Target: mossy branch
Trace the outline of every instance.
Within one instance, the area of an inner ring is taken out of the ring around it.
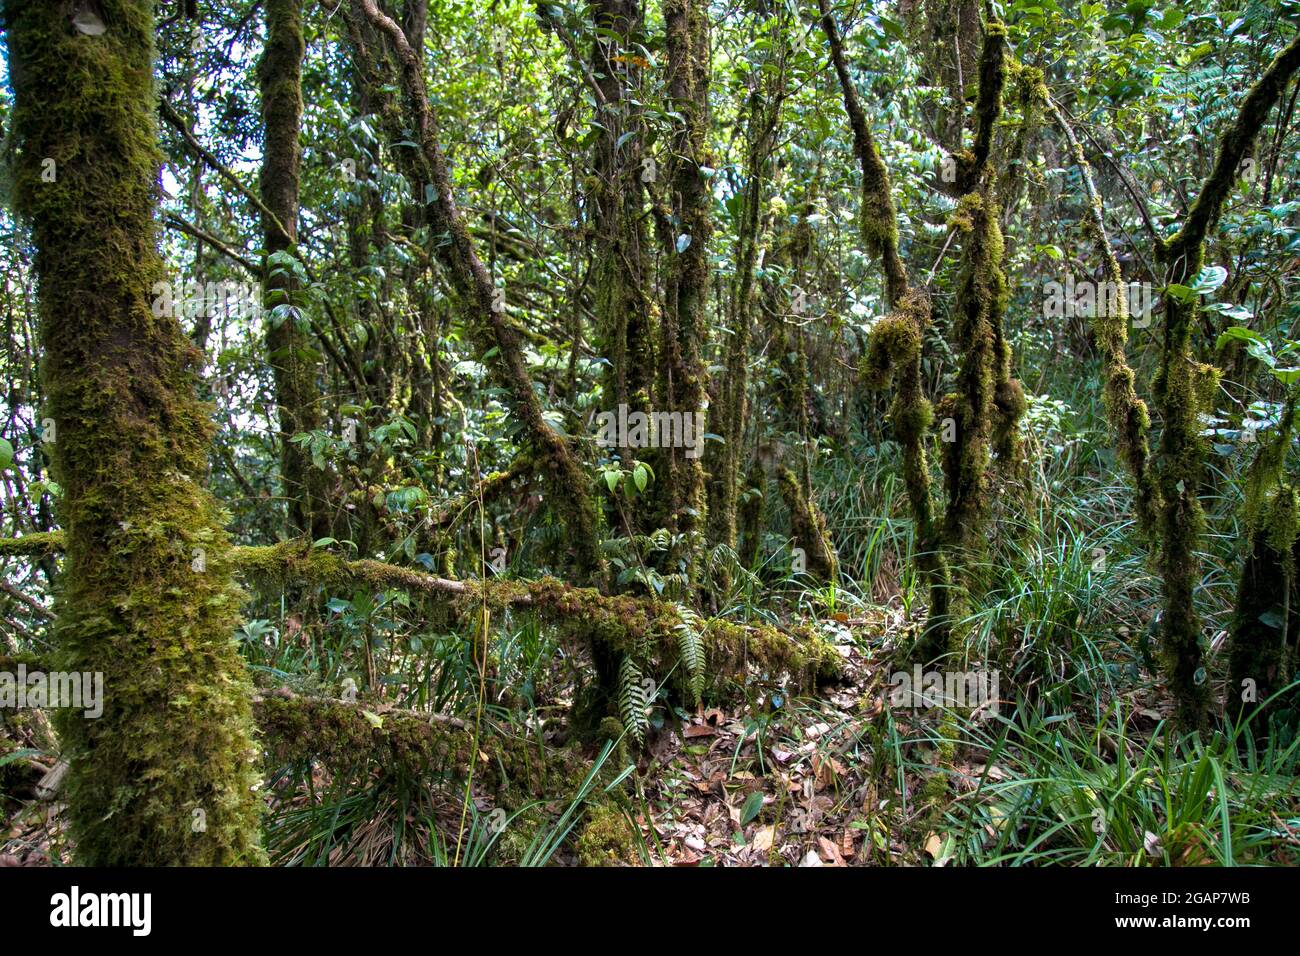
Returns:
[[[675,655],[679,626],[689,622],[677,604],[627,595],[607,596],[592,588],[574,587],[551,577],[533,581],[486,580],[468,581],[445,578],[404,567],[368,559],[349,561],[338,555],[295,541],[266,546],[236,546],[229,551],[232,565],[242,574],[287,582],[304,581],[319,584],[362,584],[448,598],[454,610],[479,608],[483,603],[494,609],[512,608],[532,611],[571,634],[601,640],[620,652],[633,652],[649,644]],[[704,621],[705,646],[712,660],[733,663],[747,660],[814,681],[832,678],[841,671],[841,658],[834,646],[806,627],[783,631],[767,625],[742,624],[722,619]],[[44,556],[61,553],[63,542],[62,531],[30,534],[16,539],[0,539],[0,555]]]
[[[165,97],[159,97],[159,112],[162,118],[179,133],[188,146],[216,172],[225,179],[257,210],[282,238],[292,243],[292,235],[285,225],[251,188],[247,187],[232,170],[224,164],[193,135],[185,121]]]
[[[1218,218],[1224,202],[1236,182],[1241,164],[1272,109],[1285,90],[1292,76],[1300,67],[1300,35],[1297,35],[1275,58],[1260,79],[1249,92],[1234,122],[1221,141],[1214,168],[1197,196],[1181,229],[1168,240],[1163,251],[1165,259],[1176,267],[1170,281],[1179,282],[1199,271],[1200,249],[1211,227]]]
[[[14,557],[45,558],[62,554],[65,547],[65,536],[62,530],[45,532],[34,532],[15,538],[0,538],[0,557]]]
[[[1083,183],[1087,206],[1086,227],[1103,257],[1103,272],[1114,294],[1107,308],[1098,308],[1093,319],[1093,333],[1102,355],[1104,383],[1103,393],[1108,418],[1115,433],[1120,454],[1130,472],[1134,484],[1135,506],[1142,529],[1147,533],[1154,532],[1161,506],[1161,492],[1151,467],[1148,437],[1150,422],[1147,405],[1137,394],[1134,386],[1135,375],[1126,358],[1128,302],[1119,261],[1111,247],[1103,216],[1103,205],[1081,144],[1059,105],[1048,95],[1045,104],[1065,137]]]
[[[862,170],[862,188],[861,229],[864,241],[872,252],[880,257],[886,273],[887,295],[891,307],[896,307],[906,292],[908,283],[906,270],[900,257],[897,218],[891,194],[888,170],[879,154],[866,117],[850,75],[837,25],[830,11],[828,0],[819,0],[820,23],[830,48],[832,62],[838,78],[853,136],[854,150]]]
[[[297,696],[280,691],[254,697],[253,715],[261,735],[263,748],[273,761],[319,760],[337,774],[363,765],[374,765],[393,776],[418,777],[442,770],[450,776],[463,776],[475,761],[475,737],[472,727],[437,719],[437,715],[381,709],[367,704]],[[493,784],[497,767],[527,768],[529,758],[536,761],[536,750],[526,754],[527,743],[496,735],[481,735],[477,742],[476,781]]]
[[[958,156],[959,182],[962,192],[970,192],[978,187],[991,153],[994,129],[1002,111],[1002,96],[1007,74],[1006,43],[1006,26],[999,21],[990,21],[985,28],[979,64],[979,84],[975,112],[975,134],[971,151]]]
[[[469,581],[450,579],[373,560],[350,561],[320,549],[305,549],[301,541],[267,546],[234,548],[233,563],[245,574],[286,581],[303,580],[321,584],[362,584],[445,598],[453,614],[473,613],[484,605],[495,610],[514,609],[533,613],[579,644],[599,643],[613,651],[633,655],[645,649],[674,661],[679,650],[678,628],[691,620],[673,603],[624,595],[608,596],[592,588],[575,587],[550,577],[532,581],[489,580]],[[807,627],[782,631],[770,626],[711,619],[703,623],[703,639],[711,664],[726,666],[752,662],[772,670],[787,672],[805,686],[839,675],[843,661],[834,646]]]

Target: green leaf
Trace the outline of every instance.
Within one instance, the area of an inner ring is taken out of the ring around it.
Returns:
[[[610,493],[615,493],[621,477],[621,473],[617,470],[610,469],[604,472],[604,478]]]
[[[1220,334],[1216,342],[1216,349],[1222,349],[1229,341],[1240,340],[1251,342],[1264,343],[1263,336],[1251,329],[1243,327],[1231,327]]]
[[[898,22],[883,16],[878,16],[877,19],[884,32],[891,36],[895,39],[901,41],[905,41],[907,37],[906,31]]]
[[[14,450],[12,444],[3,438],[0,438],[0,473],[9,468],[14,458]]]
[[[741,815],[741,826],[745,826],[756,818],[762,807],[763,803],[763,795],[761,791],[754,791],[749,794],[742,808]]]
[[[633,473],[633,479],[638,491],[644,492],[648,482],[648,477],[644,465],[638,463]]]
[[[1191,290],[1198,294],[1205,295],[1219,288],[1226,280],[1228,274],[1226,269],[1220,266],[1209,266],[1202,269],[1192,282]]]
[[[1247,321],[1253,317],[1253,313],[1239,305],[1228,303],[1207,303],[1202,307],[1208,311],[1216,312],[1236,321]]]
[[[383,725],[383,718],[380,716],[368,710],[362,709],[361,712],[362,716],[376,729],[381,729]]]

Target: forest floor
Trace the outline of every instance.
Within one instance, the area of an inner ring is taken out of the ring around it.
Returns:
[[[780,685],[752,684],[748,700],[720,706],[703,705],[683,720],[668,720],[653,729],[638,759],[632,815],[643,836],[640,862],[658,866],[867,865],[943,866],[953,858],[954,839],[971,840],[971,833],[948,833],[946,811],[959,801],[990,800],[990,786],[1013,775],[968,741],[944,751],[943,711],[890,709],[890,675],[898,668],[907,627],[901,609],[880,608],[823,624],[835,629],[845,665],[842,679],[813,697],[786,697]],[[50,866],[70,863],[59,804],[32,797],[0,828],[0,866]],[[329,853],[330,863],[357,865],[388,858],[392,832],[378,816],[361,824],[368,838],[354,832],[350,850]],[[1167,714],[1145,689],[1132,691],[1126,707],[1134,738],[1148,737]],[[454,834],[462,796],[448,791],[437,799],[438,817]],[[977,839],[996,840],[998,813],[993,807]],[[551,862],[562,865],[578,862],[567,846]],[[563,793],[539,796],[563,803]]]
[[[657,862],[679,866],[710,865],[842,866],[851,865],[943,866],[952,859],[952,834],[945,832],[944,810],[954,801],[988,798],[986,782],[1007,779],[1012,775],[967,743],[959,743],[948,755],[943,752],[942,710],[893,710],[895,733],[886,741],[884,714],[890,707],[890,676],[902,666],[895,639],[904,630],[900,612],[881,609],[868,618],[845,621],[854,639],[841,645],[846,657],[845,679],[816,698],[795,698],[776,707],[705,708],[682,727],[682,734],[667,729],[649,743],[653,766],[646,789],[654,819],[638,818]],[[1163,716],[1155,701],[1133,697],[1134,731],[1152,732]],[[998,836],[993,823],[985,825],[989,842]],[[947,783],[936,792],[931,781],[937,777]]]

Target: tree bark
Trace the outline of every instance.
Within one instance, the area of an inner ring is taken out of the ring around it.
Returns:
[[[1199,418],[1217,386],[1217,369],[1194,360],[1192,338],[1197,309],[1196,304],[1167,291],[1164,296],[1166,319],[1161,359],[1153,394],[1165,420],[1158,449],[1157,474],[1162,500],[1159,529],[1164,607],[1160,628],[1166,678],[1176,701],[1176,722],[1189,729],[1206,726],[1210,707],[1209,682],[1203,664],[1201,618],[1193,603],[1201,568],[1198,550],[1205,522],[1199,496],[1207,448]],[[1157,250],[1165,269],[1166,285],[1187,285],[1204,267],[1204,241],[1235,181],[1241,163],[1267,116],[1300,65],[1300,40],[1298,36],[1278,55],[1247,96],[1236,119],[1223,138],[1212,171],[1178,232]]]
[[[701,0],[667,0],[664,11],[668,62],[668,92],[676,108],[684,118],[674,139],[670,188],[678,232],[672,248],[661,337],[660,406],[690,416],[707,408],[706,371],[703,361],[707,299],[710,280],[708,245],[712,232],[710,187],[702,168],[707,165],[708,93],[710,78],[710,49],[707,5]],[[704,529],[707,509],[703,457],[687,457],[682,449],[673,448],[666,455],[666,492],[670,527],[689,536],[692,556],[700,551],[698,537]]]
[[[294,277],[287,267],[268,262],[264,269],[264,306],[267,311],[267,346],[274,379],[280,434],[281,481],[287,505],[289,535],[310,535],[314,540],[331,534],[324,471],[314,468],[305,446],[291,442],[293,435],[322,428],[315,350],[307,333],[299,326]],[[263,215],[263,240],[268,256],[281,252],[294,253],[297,236],[301,150],[299,144],[302,112],[301,71],[304,50],[301,0],[265,0],[266,40],[259,71],[264,133],[263,163],[260,178],[260,196],[270,215]]]
[[[256,766],[247,678],[232,635],[239,622],[240,593],[232,581],[229,547],[216,504],[202,486],[211,434],[208,409],[195,396],[200,357],[173,316],[155,313],[157,284],[167,279],[155,241],[160,154],[154,115],[154,4],[145,0],[101,0],[89,16],[102,15],[103,31],[86,33],[70,24],[62,5],[13,3],[6,11],[20,157],[14,171],[18,211],[31,223],[39,285],[47,412],[56,424],[52,469],[64,492],[60,516],[67,542],[55,630],[61,669],[103,674],[104,710],[96,720],[68,708],[57,711],[61,739],[71,762],[67,786],[68,814],[77,860],[88,865],[229,865],[261,862]],[[46,159],[54,162],[55,180],[45,181]]]

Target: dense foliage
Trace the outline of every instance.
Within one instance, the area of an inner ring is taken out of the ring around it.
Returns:
[[[369,0],[154,4],[145,0],[77,0],[71,18],[38,4],[5,2],[0,468],[0,667],[104,673],[104,716],[0,705],[0,853],[34,862],[476,864],[731,862],[845,863],[1292,863],[1300,861],[1297,426],[1300,320],[1300,2],[1097,3],[1048,0],[445,2]]]

